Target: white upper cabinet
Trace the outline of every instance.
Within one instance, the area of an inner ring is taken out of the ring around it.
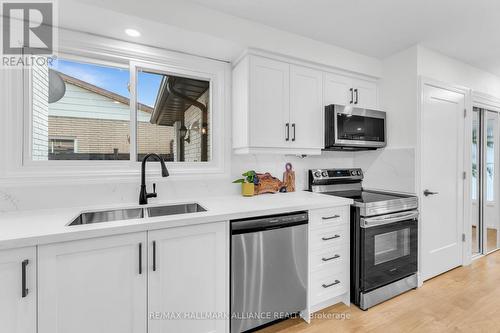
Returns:
[[[162,318],[160,320],[152,318],[149,322],[149,333],[175,332],[206,333],[219,333],[228,332],[229,328],[228,321],[216,318],[215,315],[228,313],[229,285],[228,281],[229,235],[225,222],[186,226],[149,232],[149,313],[171,313],[192,314],[192,316],[174,319]],[[204,318],[197,318],[193,316],[203,314],[215,316]]]
[[[39,246],[39,265],[38,284],[39,292],[38,333],[146,333],[147,323],[146,231],[130,234]]]
[[[301,66],[291,65],[290,70],[290,146],[298,149],[302,148],[307,149],[320,149],[324,148],[323,120],[322,83],[322,72]]]
[[[308,155],[320,154],[324,146],[324,107],[329,104],[352,105],[357,107],[378,109],[378,92],[376,80],[359,76],[336,74],[325,71],[321,66],[253,50],[244,55],[233,69],[232,89],[233,141],[233,149],[236,154],[263,153]]]
[[[321,133],[323,128],[322,81],[322,73],[306,67],[291,65],[285,62],[254,55],[246,55],[236,66],[233,71],[233,146],[235,153],[272,153],[295,154],[320,154],[324,144]]]
[[[36,286],[36,248],[33,247],[0,251],[0,320],[2,332],[17,333],[36,333],[36,297],[37,293]]]
[[[332,104],[343,105],[347,105],[351,103],[352,79],[352,78],[346,76],[328,73],[324,73],[324,102],[325,106]]]
[[[348,76],[330,73],[325,73],[324,78],[324,102],[325,106],[330,104],[349,105],[356,107],[372,109],[378,109],[378,89],[377,82],[373,80],[365,79],[352,78]]]
[[[360,79],[353,79],[352,83],[354,95],[354,99],[353,104],[357,107],[371,109],[378,109],[378,94],[377,83],[373,81],[364,80]]]
[[[248,118],[250,133],[250,144],[252,147],[275,148],[283,148],[288,146],[289,142],[285,141],[285,127],[289,120],[290,90],[289,92],[290,80],[290,64],[259,57],[252,57],[250,60],[250,98],[249,102],[251,111]]]

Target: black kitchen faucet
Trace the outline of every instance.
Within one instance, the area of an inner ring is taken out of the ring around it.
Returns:
[[[153,193],[147,193],[146,186],[145,171],[146,167],[146,163],[150,157],[153,157],[159,161],[161,165],[161,173],[162,177],[168,177],[169,174],[163,159],[159,155],[154,153],[150,153],[145,156],[142,161],[141,170],[141,186],[139,200],[139,205],[144,205],[148,203],[148,198],[157,197],[156,188],[156,184],[153,184]]]

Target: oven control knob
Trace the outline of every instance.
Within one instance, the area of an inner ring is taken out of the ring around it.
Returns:
[[[357,174],[355,170],[351,170],[351,174],[352,176],[356,176],[356,174]]]
[[[321,177],[321,172],[319,171],[315,171],[314,174],[314,176],[318,178]]]
[[[328,172],[327,171],[323,171],[321,175],[324,177],[328,177]]]
[[[362,175],[361,170],[357,170],[357,175],[360,176]]]

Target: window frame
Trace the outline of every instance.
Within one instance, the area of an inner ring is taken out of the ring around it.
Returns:
[[[225,139],[230,137],[229,114],[230,98],[229,94],[231,66],[229,62],[196,56],[107,38],[69,31],[62,31],[58,57],[70,60],[123,68],[130,70],[130,91],[136,91],[136,74],[134,69],[139,65],[147,69],[204,79],[210,81],[211,160],[206,162],[166,162],[171,176],[176,177],[189,176],[189,179],[201,179],[207,174],[224,177],[229,169],[230,142]],[[135,161],[137,149],[135,108],[136,104],[136,93],[130,93],[131,131],[131,156],[129,161],[56,161],[37,161],[32,159],[32,92],[31,69],[23,69],[20,76],[16,73],[6,75],[22,88],[12,94],[9,104],[14,107],[20,104],[23,110],[21,118],[13,113],[10,117],[18,129],[18,133],[8,133],[7,136],[12,148],[8,153],[9,157],[5,159],[5,176],[0,182],[6,184],[13,183],[17,184],[38,182],[43,183],[77,183],[108,180],[129,182],[136,179],[140,173],[140,161]],[[159,178],[159,164],[152,162],[147,171],[153,179]]]

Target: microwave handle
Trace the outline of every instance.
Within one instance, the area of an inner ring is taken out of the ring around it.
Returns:
[[[358,104],[358,100],[359,96],[358,89],[354,89],[355,99],[354,104]]]
[[[353,94],[354,89],[352,88],[350,88],[351,97],[350,104],[353,104],[354,100],[354,92]]]

